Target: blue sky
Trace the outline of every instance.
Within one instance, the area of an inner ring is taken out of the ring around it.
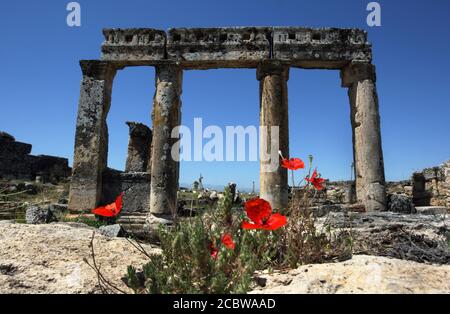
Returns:
[[[412,171],[438,164],[450,158],[450,0],[401,0],[379,1],[382,8],[382,27],[369,28],[366,23],[368,0],[269,1],[265,0],[243,1],[155,1],[135,0],[121,1],[91,0],[79,1],[82,9],[82,28],[69,28],[66,24],[66,0],[26,1],[3,1],[0,5],[0,26],[3,30],[0,51],[0,129],[12,134],[19,140],[33,144],[33,153],[63,156],[72,160],[77,106],[81,73],[78,63],[79,59],[96,59],[100,57],[100,46],[103,39],[101,30],[105,27],[147,27],[165,29],[172,27],[258,26],[358,27],[368,30],[370,40],[374,46],[374,63],[377,69],[386,175],[389,180],[407,179]],[[349,179],[352,158],[351,135],[347,90],[340,87],[339,71],[292,69],[289,83],[290,133],[291,155],[306,158],[310,154],[314,154],[316,164],[325,177],[333,179]],[[258,84],[254,70],[185,71],[183,90],[183,125],[192,126],[194,117],[202,117],[205,125],[259,125]],[[138,121],[149,124],[154,90],[154,68],[141,67],[120,71],[115,80],[111,112],[108,118],[110,137],[109,166],[120,169],[124,167],[128,141],[125,121]],[[253,181],[259,182],[259,166],[257,162],[231,163],[190,162],[181,164],[181,183],[190,183],[202,173],[207,184],[224,185],[231,180],[243,187],[251,187]]]

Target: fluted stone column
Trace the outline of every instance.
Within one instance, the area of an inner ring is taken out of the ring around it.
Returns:
[[[171,152],[173,146],[179,139],[171,137],[173,128],[179,126],[181,122],[181,112],[182,74],[182,70],[177,64],[156,66],[156,93],[155,93],[152,118],[153,122],[152,158],[151,177],[150,211],[153,216],[160,217],[165,217],[176,216],[177,208],[177,193],[179,184],[178,180],[179,172],[179,162],[173,159]]]
[[[69,209],[76,211],[90,210],[96,207],[101,198],[102,174],[107,165],[108,141],[108,131],[106,122],[106,118],[110,108],[112,85],[117,70],[108,62],[93,60],[91,61],[81,61],[80,63],[83,74],[83,79],[81,85],[76,132],[75,147],[72,178],[69,196]]]
[[[349,96],[351,108],[351,118],[353,133],[353,144],[355,168],[356,188],[357,199],[365,205],[367,211],[382,211],[386,209],[386,190],[384,166],[380,126],[380,120],[378,98],[376,88],[376,79],[375,68],[372,64],[359,62],[354,62],[341,71],[342,85],[349,88]]]
[[[277,134],[272,134],[271,126],[279,126],[278,148],[287,158],[289,155],[289,138],[288,115],[288,89],[287,82],[289,78],[289,66],[276,61],[269,61],[261,64],[257,70],[257,77],[260,82],[260,125],[267,130],[267,134],[261,131],[260,142],[260,150],[261,156],[270,154],[271,150],[276,148],[272,146],[271,138]],[[260,197],[270,202],[273,208],[285,208],[288,204],[288,174],[286,169],[281,167],[279,163],[278,149],[272,157],[276,159],[277,166],[272,171],[268,171],[270,161],[265,161],[261,160],[260,181]]]
[[[126,122],[129,127],[129,137],[128,152],[125,170],[125,172],[129,173],[138,172],[147,172],[150,159],[150,155],[152,136],[152,132],[150,128],[143,124],[134,122]]]

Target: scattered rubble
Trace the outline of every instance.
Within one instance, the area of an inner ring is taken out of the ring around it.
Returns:
[[[52,211],[50,207],[51,206],[30,206],[26,211],[25,219],[27,224],[47,224],[53,222],[57,220]]]
[[[327,216],[318,219],[318,230],[326,230],[328,226],[333,230],[344,230],[349,231],[353,239],[353,246],[354,253],[359,254],[382,256],[425,263],[444,264],[450,264],[450,217],[447,215],[418,215],[402,214],[389,212],[367,213],[358,213],[330,212]]]

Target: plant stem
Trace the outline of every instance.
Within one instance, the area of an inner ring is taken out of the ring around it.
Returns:
[[[292,188],[294,192],[295,186],[295,181],[294,172],[295,171],[291,170],[292,182]]]

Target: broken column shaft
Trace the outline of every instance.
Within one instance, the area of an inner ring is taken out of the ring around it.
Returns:
[[[106,121],[107,114],[110,108],[112,85],[117,70],[108,62],[100,61],[80,61],[83,74],[80,96],[76,129],[76,135],[73,168],[73,173],[69,196],[69,209],[77,211],[90,210],[97,206],[101,198],[102,174],[107,165],[108,141],[108,131]]]
[[[129,135],[128,154],[126,163],[125,172],[129,173],[138,172],[147,172],[151,154],[150,155],[152,136],[152,131],[145,125],[140,123],[130,122],[126,122],[129,127]]]
[[[349,94],[351,109],[351,118],[353,133],[353,144],[355,168],[356,188],[357,199],[365,205],[367,211],[382,211],[386,209],[386,188],[380,126],[380,120],[378,98],[376,88],[376,81],[375,68],[372,64],[360,62],[353,62],[342,71],[342,80],[343,86],[349,88]]]
[[[175,216],[177,211],[177,197],[179,173],[179,151],[174,152],[174,156],[172,156],[172,147],[178,141],[176,134],[172,139],[172,132],[174,128],[179,126],[181,122],[181,112],[182,74],[182,70],[178,65],[172,64],[167,64],[156,67],[156,89],[152,116],[153,124],[152,158],[151,175],[150,213],[154,215],[169,216]]]
[[[279,161],[278,150],[282,152],[286,157],[289,156],[289,138],[288,115],[288,89],[287,82],[289,78],[289,67],[279,62],[273,61],[269,61],[260,65],[257,70],[257,76],[260,83],[260,124],[263,128],[260,139],[260,150],[261,156],[266,155],[271,155],[272,160],[266,162],[261,157],[260,181],[260,197],[268,201],[273,207],[278,209],[285,208],[288,204],[288,176],[287,169],[281,167]],[[277,149],[273,146],[272,137],[277,136],[272,127],[279,127],[278,138],[274,139],[278,144],[278,148],[274,155],[271,150]],[[272,163],[275,163],[275,168],[267,165]]]

